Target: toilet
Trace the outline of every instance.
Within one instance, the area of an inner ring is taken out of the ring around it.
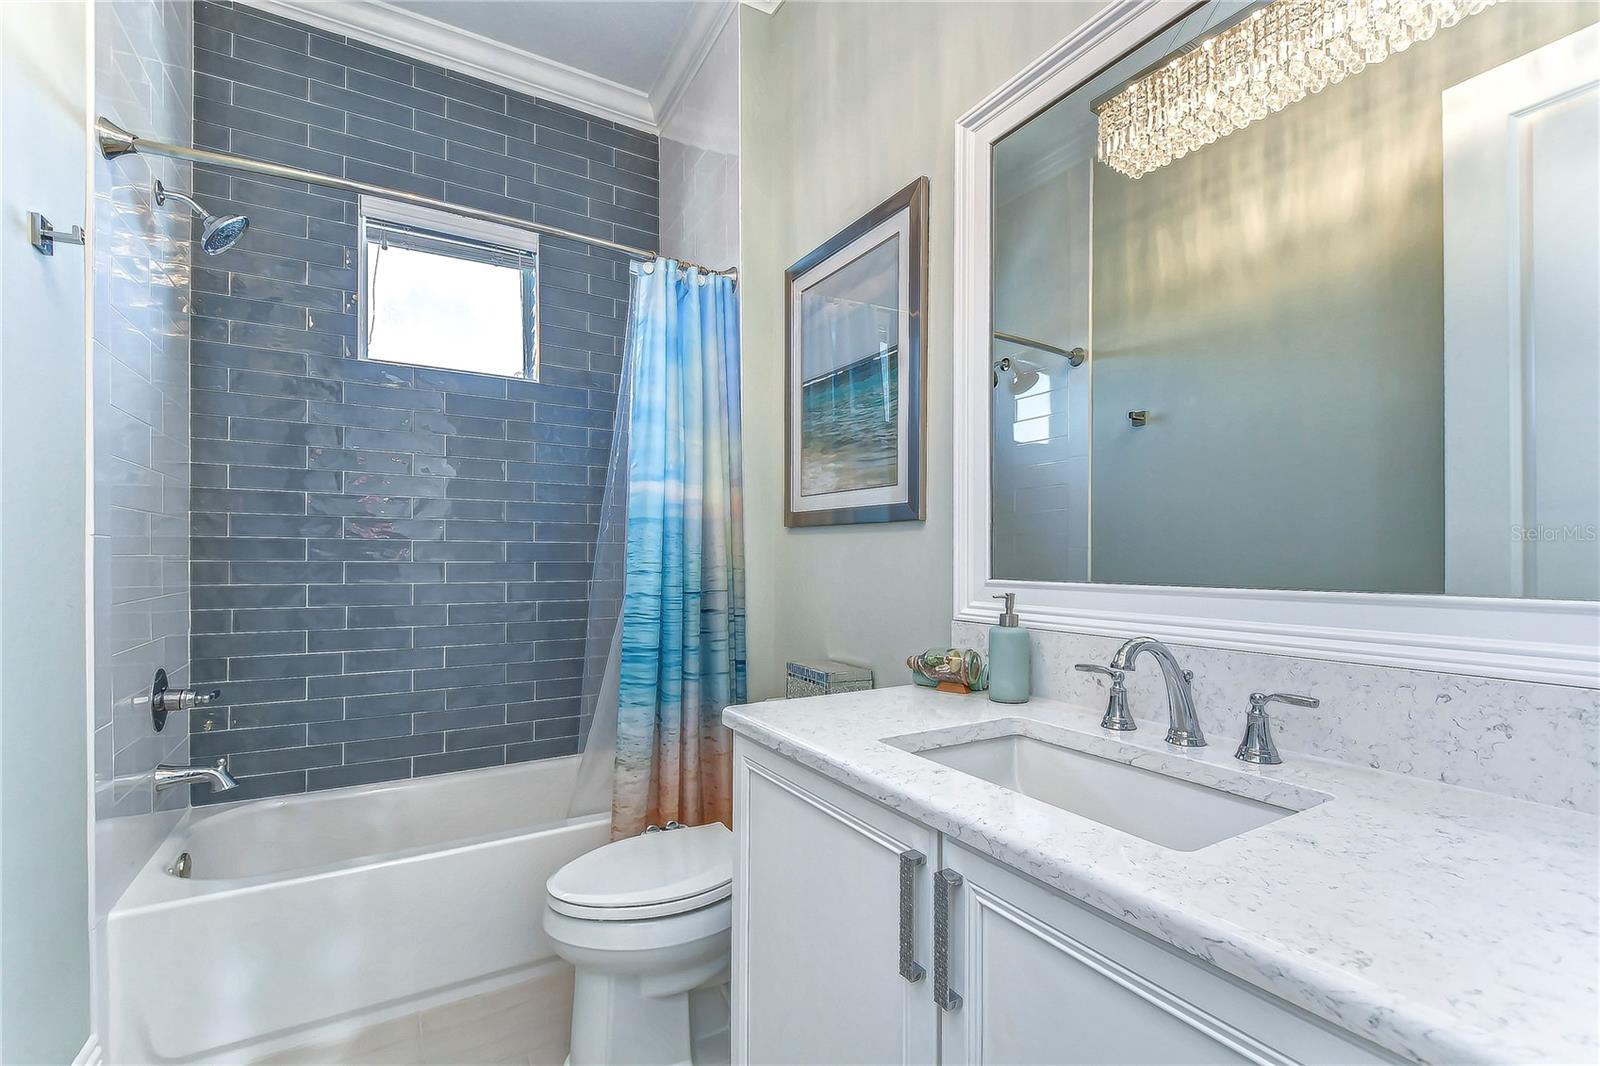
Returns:
[[[576,968],[570,1062],[574,1066],[609,1064],[728,1063],[728,985],[731,969],[731,937],[733,833],[720,823],[694,827],[674,827],[612,842],[565,865],[548,880],[544,924],[558,954]]]

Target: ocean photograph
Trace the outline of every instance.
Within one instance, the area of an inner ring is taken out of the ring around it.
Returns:
[[[801,495],[806,496],[896,485],[899,478],[898,431],[898,349],[889,347],[822,378],[802,384],[801,463]]]
[[[898,234],[894,233],[804,291],[800,301],[802,350],[799,371],[799,495],[806,497],[895,486],[901,478],[899,393],[901,316],[900,297],[901,248]]]

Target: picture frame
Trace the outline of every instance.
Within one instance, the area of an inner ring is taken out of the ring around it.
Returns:
[[[789,528],[925,520],[926,452],[926,331],[928,178],[917,178],[790,267],[785,274],[785,525]]]

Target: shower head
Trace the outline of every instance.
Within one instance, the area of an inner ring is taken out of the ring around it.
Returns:
[[[1008,389],[1015,396],[1019,396],[1029,391],[1040,378],[1041,368],[1024,360],[1007,357],[995,363],[991,369],[992,387],[998,387],[1002,373],[1009,376]]]
[[[217,255],[231,247],[245,232],[249,224],[248,218],[241,214],[221,216],[212,215],[190,196],[165,188],[162,182],[158,180],[154,183],[154,193],[156,205],[164,205],[169,198],[183,203],[202,219],[201,249],[208,255]]]

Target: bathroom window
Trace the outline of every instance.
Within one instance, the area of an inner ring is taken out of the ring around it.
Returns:
[[[360,357],[377,361],[512,377],[537,378],[537,235],[522,229],[394,201],[365,197],[361,199]]]

